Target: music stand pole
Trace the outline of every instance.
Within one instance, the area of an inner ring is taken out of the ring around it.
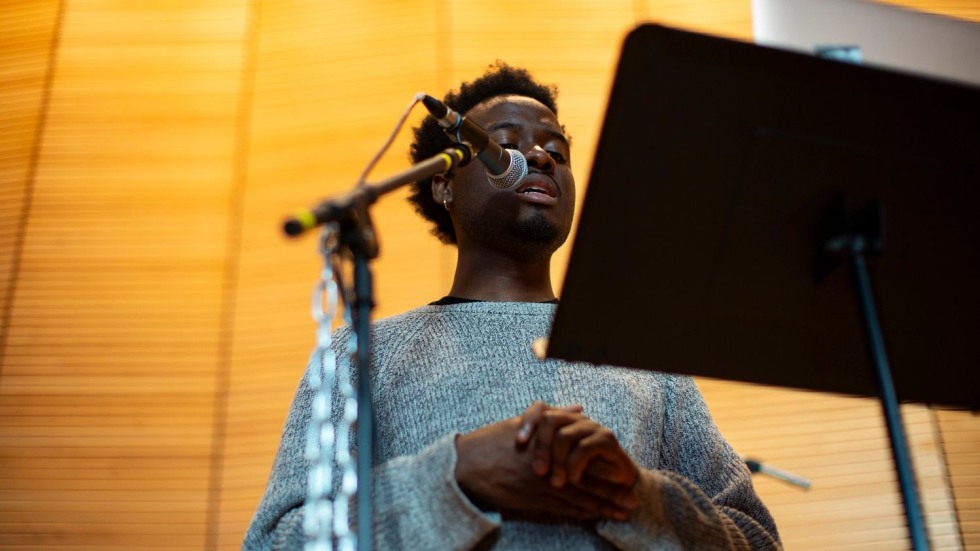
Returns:
[[[852,272],[860,304],[882,407],[890,440],[893,457],[896,468],[911,540],[915,550],[929,550],[910,458],[897,398],[885,349],[883,336],[878,318],[865,256],[869,250],[874,251],[873,241],[859,235],[851,235],[846,252],[850,256]]]

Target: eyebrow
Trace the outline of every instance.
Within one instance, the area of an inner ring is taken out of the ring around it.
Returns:
[[[519,129],[523,126],[517,123],[504,121],[490,125],[486,130],[488,132],[493,132],[498,130],[515,129]],[[562,132],[549,128],[545,128],[545,132],[551,136],[563,142],[566,146],[570,147],[570,143],[566,136]]]

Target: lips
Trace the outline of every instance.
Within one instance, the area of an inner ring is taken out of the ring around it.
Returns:
[[[553,180],[545,176],[532,174],[527,177],[523,183],[516,188],[515,192],[519,194],[523,200],[535,203],[544,204],[553,204],[557,202],[558,190],[557,186]]]

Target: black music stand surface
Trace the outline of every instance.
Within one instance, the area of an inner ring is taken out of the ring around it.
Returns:
[[[898,400],[980,410],[980,89],[645,24],[632,32],[624,44],[548,348],[550,357],[864,396],[880,396],[852,271],[826,247],[841,231],[864,235],[884,250],[865,254]]]

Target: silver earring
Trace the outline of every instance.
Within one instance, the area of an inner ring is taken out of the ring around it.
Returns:
[[[448,200],[447,196],[444,196],[443,201],[444,208],[448,211],[449,210],[448,205]]]

